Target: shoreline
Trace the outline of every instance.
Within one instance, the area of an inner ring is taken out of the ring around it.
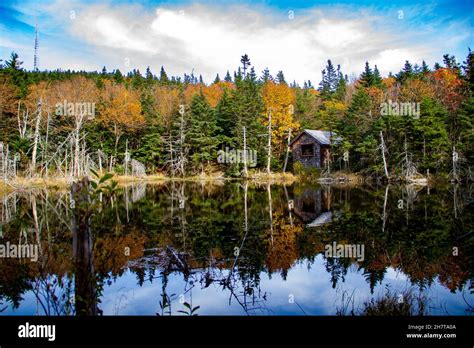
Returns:
[[[114,175],[113,180],[117,181],[119,185],[124,185],[136,183],[163,183],[172,181],[179,182],[220,182],[245,181],[256,184],[292,184],[296,182],[309,183],[316,183],[322,185],[347,185],[356,186],[373,183],[375,178],[356,173],[335,172],[326,177],[316,177],[312,178],[287,172],[288,173],[276,172],[272,173],[260,172],[249,173],[248,178],[238,177],[225,177],[222,172],[217,172],[212,174],[205,174],[182,177],[171,177],[161,174],[155,174],[138,177],[119,175]],[[9,181],[0,180],[0,195],[6,194],[10,192],[44,188],[53,189],[63,189],[67,188],[77,179],[60,177],[40,178],[29,178],[20,177]],[[430,178],[419,178],[415,180],[404,180],[401,178],[392,178],[388,182],[385,177],[380,178],[381,182],[388,184],[392,184],[426,186],[430,187],[442,183],[450,183],[450,181],[441,176],[430,176]]]

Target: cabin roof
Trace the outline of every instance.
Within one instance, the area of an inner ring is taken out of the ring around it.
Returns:
[[[321,226],[327,223],[332,222],[332,212],[323,212],[322,214],[318,216],[318,217],[308,224],[307,223],[306,227],[316,227]]]
[[[313,138],[319,143],[322,145],[331,145],[331,132],[327,131],[317,130],[313,130],[305,129],[297,136],[296,136],[290,144],[291,147],[296,140],[297,140],[305,133],[312,137]]]

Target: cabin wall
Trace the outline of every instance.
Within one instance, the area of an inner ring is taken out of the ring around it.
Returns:
[[[292,144],[293,163],[300,161],[305,168],[313,167],[320,168],[321,166],[321,147],[319,143],[312,137],[304,133],[299,139]],[[312,144],[313,148],[314,155],[310,157],[302,156],[301,145]]]

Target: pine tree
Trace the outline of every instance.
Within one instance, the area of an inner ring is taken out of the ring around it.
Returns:
[[[119,69],[116,69],[114,72],[113,78],[115,82],[119,84],[123,82],[123,78],[122,74]]]
[[[227,88],[225,88],[223,94],[216,107],[216,111],[217,125],[221,131],[222,140],[223,144],[227,145],[232,146],[232,136],[234,128],[236,123],[236,119],[234,111],[233,99],[231,94]]]
[[[422,61],[421,72],[424,74],[428,73],[429,71],[430,73],[430,70],[428,66],[424,60]]]
[[[161,66],[159,81],[160,81],[160,84],[165,85],[169,83],[169,79],[165,70],[163,66]]]
[[[217,131],[217,127],[215,113],[207,101],[201,89],[200,93],[193,96],[190,109],[191,123],[190,129],[187,136],[189,144],[191,158],[195,168],[202,167],[203,164],[208,163],[212,160],[216,159],[216,150],[219,144],[219,138],[216,137]]]
[[[338,64],[338,81],[336,89],[334,95],[335,99],[341,102],[345,100],[347,87],[347,76],[343,76],[342,72],[340,71],[340,67]]]
[[[19,57],[17,53],[13,52],[12,52],[10,56],[10,60],[7,60],[5,66],[6,69],[15,70],[22,70],[21,66],[23,63],[23,62],[19,60]]]
[[[262,71],[262,75],[260,79],[262,83],[265,83],[272,80],[272,75],[271,77],[270,72],[268,68],[268,67]]]
[[[326,67],[322,72],[322,79],[319,86],[319,90],[321,94],[322,100],[328,100],[332,98],[338,86],[340,78],[340,66],[338,66],[338,72],[334,67],[330,59],[329,61],[328,59]]]
[[[215,79],[213,83],[215,84],[220,82],[221,81],[219,75],[220,74],[217,74]]]
[[[248,68],[251,64],[250,59],[247,54],[244,54],[241,58],[240,62],[242,63],[243,67],[243,76],[246,77],[246,73]]]
[[[378,69],[377,65],[375,65],[373,74],[373,78],[374,86],[381,88],[383,85],[382,78]]]
[[[232,82],[232,78],[229,72],[229,70],[227,70],[226,77],[225,75],[224,81],[228,82]]]
[[[277,73],[276,78],[276,82],[280,84],[286,84],[285,78],[283,72],[281,70]]]
[[[370,87],[374,85],[374,75],[370,66],[368,62],[366,62],[365,65],[365,69],[363,73],[361,74],[360,81],[361,86],[366,87]]]
[[[399,73],[397,76],[397,80],[401,82],[403,82],[413,77],[414,76],[414,72],[413,67],[409,61],[407,60],[406,59],[404,67]]]
[[[154,80],[153,79],[153,73],[151,71],[150,67],[148,66],[146,70],[146,72],[145,76],[148,81]]]

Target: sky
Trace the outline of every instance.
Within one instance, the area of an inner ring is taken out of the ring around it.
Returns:
[[[258,75],[267,67],[273,76],[282,69],[288,82],[295,80],[299,84],[308,79],[317,84],[328,58],[336,65],[340,64],[342,72],[352,77],[359,76],[367,60],[377,67],[385,77],[390,72],[396,73],[403,67],[405,60],[421,65],[423,59],[431,67],[447,53],[454,55],[461,62],[467,57],[468,47],[474,48],[474,0],[435,1],[377,0],[314,1],[294,0],[265,1],[257,0],[235,1],[150,1],[60,0],[51,1],[31,0],[12,1],[2,0],[0,4],[0,59],[7,59],[12,51],[17,51],[27,70],[33,69],[35,26],[37,20],[39,31],[39,70],[67,69],[97,71],[105,66],[109,72],[118,68],[123,74],[135,68],[144,73],[148,66],[157,75],[162,65],[169,75],[201,74],[206,82],[211,83],[218,72],[222,79],[228,69],[232,74],[240,64],[240,57],[247,53]]]

